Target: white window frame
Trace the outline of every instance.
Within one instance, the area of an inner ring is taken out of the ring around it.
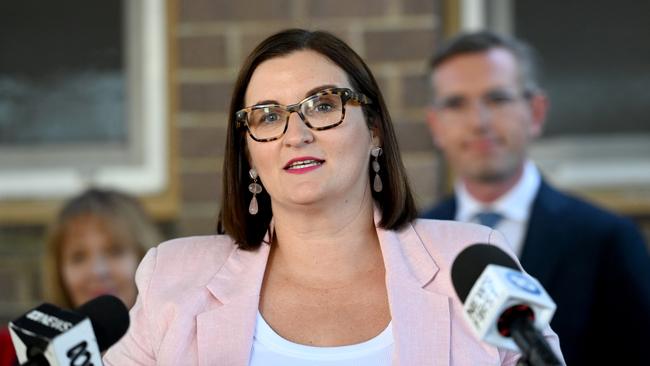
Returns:
[[[48,199],[72,195],[89,186],[107,186],[123,190],[138,195],[152,195],[162,192],[168,186],[168,141],[167,24],[167,10],[164,0],[123,0],[126,20],[126,41],[127,108],[128,124],[138,123],[138,133],[133,133],[133,129],[129,127],[129,138],[138,153],[137,163],[119,161],[99,166],[93,166],[92,169],[76,167],[72,164],[64,168],[32,167],[28,166],[0,167],[0,200],[29,199]],[[92,146],[87,146],[87,153],[94,154]],[[19,157],[12,161],[21,161]]]

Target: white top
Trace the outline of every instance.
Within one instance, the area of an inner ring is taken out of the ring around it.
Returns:
[[[258,312],[249,366],[376,366],[387,366],[391,364],[393,345],[392,322],[377,336],[367,341],[353,345],[333,347],[318,347],[303,345],[291,342],[283,338],[273,330]]]
[[[541,184],[541,176],[535,164],[530,160],[525,163],[523,173],[521,178],[512,189],[495,201],[489,204],[482,203],[471,196],[462,182],[457,183],[455,189],[456,200],[458,205],[455,220],[465,222],[478,222],[475,218],[476,214],[483,211],[493,211],[499,213],[504,217],[494,228],[503,233],[515,253],[521,257],[523,244],[533,202]]]

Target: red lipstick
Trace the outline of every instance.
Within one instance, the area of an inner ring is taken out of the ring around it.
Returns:
[[[300,157],[294,158],[288,161],[283,168],[286,172],[293,174],[303,174],[319,168],[326,161],[324,160],[309,156]]]

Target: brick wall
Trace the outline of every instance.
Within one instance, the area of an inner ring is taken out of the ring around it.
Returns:
[[[213,233],[219,205],[218,198],[221,187],[221,168],[229,99],[234,79],[242,60],[257,43],[270,34],[289,27],[301,27],[331,31],[344,39],[366,59],[379,81],[394,119],[408,170],[420,203],[432,201],[437,189],[435,182],[438,168],[423,118],[427,87],[423,75],[426,68],[426,61],[439,35],[438,2],[432,0],[241,0],[168,0],[173,18],[177,19],[172,47],[174,54],[171,63],[175,84],[171,93],[177,96],[177,110],[171,117],[174,125],[172,133],[179,144],[177,154],[182,191],[179,216],[176,222],[163,223],[162,228],[167,237]],[[12,226],[0,222],[0,324],[4,324],[41,301],[40,262],[45,229],[42,225]]]
[[[43,227],[33,226],[16,227],[10,228],[0,226],[0,327],[31,307],[41,298],[40,277],[40,267],[41,239],[44,235]]]
[[[260,1],[250,0],[180,0],[177,33],[179,55],[177,74],[179,105],[177,120],[180,148],[180,163],[182,194],[182,207],[178,228],[181,235],[213,232],[221,183],[221,167],[230,93],[241,62],[257,43],[270,34],[285,28],[300,27],[330,31],[348,42],[366,61],[379,81],[395,124],[405,161],[419,204],[428,204],[435,198],[438,188],[436,181],[438,166],[424,119],[424,108],[427,102],[426,63],[440,33],[438,0],[277,0]]]
[[[424,205],[434,201],[439,191],[439,161],[433,150],[424,121],[424,108],[427,103],[426,62],[441,33],[439,1],[432,0],[188,0],[168,0],[173,2],[177,20],[174,43],[177,54],[172,63],[176,83],[172,92],[178,95],[178,108],[172,119],[175,125],[173,133],[179,142],[178,155],[182,190],[181,209],[178,220],[162,227],[168,237],[213,233],[219,204],[218,197],[221,187],[221,168],[229,99],[234,79],[241,62],[254,45],[273,32],[290,27],[329,30],[346,40],[369,64],[380,83],[394,121],[404,158],[419,204]],[[9,227],[0,223],[0,326],[42,300],[39,286],[41,246],[44,228],[40,226]],[[643,225],[646,235],[650,239],[650,217],[639,217],[638,222]]]

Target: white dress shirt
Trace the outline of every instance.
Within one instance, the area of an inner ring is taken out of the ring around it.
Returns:
[[[501,214],[503,218],[494,228],[503,233],[515,253],[520,257],[522,253],[522,249],[532,204],[541,184],[541,176],[535,164],[530,160],[525,163],[523,173],[521,178],[512,189],[495,201],[487,204],[479,201],[471,196],[462,182],[458,182],[455,186],[455,192],[457,207],[455,221],[470,222],[478,223],[475,217],[478,212],[491,211]]]

